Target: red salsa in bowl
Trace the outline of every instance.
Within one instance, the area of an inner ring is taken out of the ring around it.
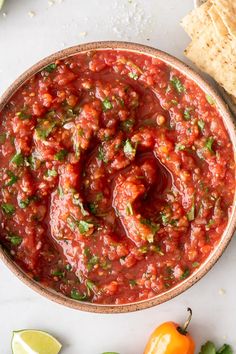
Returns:
[[[233,147],[221,116],[212,97],[206,94],[194,81],[161,60],[149,55],[123,50],[100,50],[81,53],[58,60],[44,68],[25,82],[9,100],[0,114],[0,242],[17,264],[32,278],[43,285],[76,300],[102,304],[126,304],[153,298],[180,283],[198,269],[218,245],[227,226],[235,194],[235,165]]]

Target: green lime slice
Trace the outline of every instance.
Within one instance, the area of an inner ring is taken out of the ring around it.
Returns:
[[[3,5],[5,0],[0,0],[0,11]]]
[[[15,354],[57,354],[60,352],[62,345],[51,335],[45,332],[37,330],[21,330],[19,331],[14,331],[12,339],[12,353]]]

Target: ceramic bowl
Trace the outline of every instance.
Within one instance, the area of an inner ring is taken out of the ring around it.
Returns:
[[[236,204],[234,198],[234,203],[232,207],[232,212],[227,226],[217,247],[199,268],[188,278],[174,287],[152,298],[138,302],[119,305],[103,305],[77,301],[66,297],[63,295],[43,286],[32,279],[15,263],[4,249],[0,246],[0,257],[10,270],[21,280],[30,287],[42,295],[53,301],[78,310],[100,313],[118,313],[134,311],[148,308],[162,303],[182,293],[193,285],[207,273],[220,257],[229,243],[232,237],[236,227]],[[115,49],[133,51],[137,53],[149,55],[159,59],[178,70],[199,85],[201,89],[212,96],[223,118],[225,126],[229,134],[233,147],[235,153],[236,149],[236,133],[232,116],[222,99],[214,89],[195,72],[183,63],[169,54],[153,48],[139,44],[122,42],[94,42],[75,46],[55,53],[42,60],[29,69],[22,75],[9,87],[0,100],[0,111],[23,83],[36,73],[49,64],[56,61],[81,52],[108,49]]]

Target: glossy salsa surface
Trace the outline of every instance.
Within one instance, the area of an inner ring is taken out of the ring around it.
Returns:
[[[232,145],[222,119],[212,98],[204,93],[194,82],[156,58],[126,51],[104,50],[83,53],[52,63],[25,83],[14,95],[0,114],[0,241],[12,257],[33,279],[74,299],[105,304],[123,304],[151,298],[169,289],[185,279],[196,270],[218,244],[227,225],[235,190],[235,167]]]

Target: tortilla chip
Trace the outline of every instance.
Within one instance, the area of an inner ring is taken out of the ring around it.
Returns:
[[[212,2],[216,8],[229,32],[235,39],[236,37],[236,1],[234,0],[212,0]]]
[[[199,22],[203,23],[202,19],[205,18],[206,14],[208,14],[208,10],[211,8],[212,4],[211,5],[211,0],[209,0],[201,6],[192,11],[191,13],[184,17],[184,18],[181,22],[181,24],[184,29],[189,36],[193,39],[198,35],[200,34],[202,30],[202,26]]]
[[[199,36],[195,38],[185,51],[186,56],[191,60],[201,69],[213,77],[220,85],[224,87],[227,92],[236,97],[236,40],[231,39],[229,36],[219,38],[216,33],[215,28],[212,21],[205,26],[203,31]]]
[[[213,24],[215,27],[216,33],[217,33],[219,37],[226,36],[229,34],[228,29],[225,25],[215,5],[213,5],[208,11],[209,14],[212,20]]]

